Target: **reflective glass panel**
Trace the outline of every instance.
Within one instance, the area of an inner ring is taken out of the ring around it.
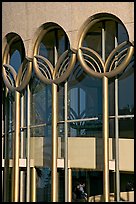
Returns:
[[[109,119],[109,137],[111,138],[115,138],[115,119]]]
[[[124,119],[120,119],[119,122],[119,137],[122,138],[134,139],[134,118],[122,118]]]
[[[51,202],[51,169],[49,168],[44,168],[38,167],[36,168],[37,176],[37,183],[36,187],[37,185],[36,194],[37,202]]]
[[[20,40],[19,40],[15,42],[11,45],[10,50],[10,54],[9,52],[10,56],[10,58],[9,65],[10,63],[11,67],[12,65],[18,74],[18,70],[25,56],[25,52],[23,42]]]
[[[69,129],[69,133],[68,133],[70,137],[94,137],[98,138],[100,137],[101,139],[102,135],[102,120],[95,120],[93,121],[88,121],[74,122],[70,122],[68,125]]]
[[[62,29],[58,28],[51,30],[46,33],[41,42],[39,49],[39,54],[43,56],[49,60],[52,64],[53,65],[57,64],[56,63],[56,59],[60,57],[63,53],[65,51],[69,48],[68,38],[67,37],[65,33]]]
[[[59,89],[58,94],[58,115],[59,119],[58,117],[59,121],[64,121],[64,114],[65,110],[64,103],[65,98],[64,93],[64,86],[66,85],[62,84],[64,85],[59,85],[58,91]]]
[[[102,55],[102,41],[101,37],[102,33],[102,26],[103,26],[102,22],[98,22],[89,29],[85,37],[83,42],[83,46],[88,47],[94,50],[100,54],[98,55]]]
[[[108,82],[108,93],[109,95],[108,94],[109,106],[109,115],[111,116],[115,115],[115,79],[113,78],[114,79],[109,79]]]
[[[68,119],[78,119],[96,117],[101,117],[102,113],[102,83],[101,79],[91,77],[87,75],[79,65],[78,63],[77,63],[74,69],[69,78],[68,85]]]
[[[121,75],[119,77],[119,114],[122,115],[129,115],[134,114],[134,57],[131,61],[131,62]]]
[[[118,23],[117,33],[118,39],[118,44],[122,44],[121,43],[128,40],[128,35],[126,30],[122,24]]]
[[[105,32],[105,59],[107,59],[107,58],[111,52],[115,47],[115,43],[116,29],[116,22],[114,21],[108,20],[110,21],[105,21],[104,25],[105,29],[104,28]]]
[[[52,92],[51,85],[46,85],[41,82],[40,81],[36,76],[33,76],[31,80],[31,95],[32,93],[31,100],[31,121],[30,119],[31,125],[38,124],[49,123],[51,122],[52,104]]]

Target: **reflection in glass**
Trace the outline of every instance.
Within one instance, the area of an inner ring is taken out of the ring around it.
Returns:
[[[36,191],[37,195],[36,194],[37,198],[37,202],[51,202],[51,169],[49,168],[42,168],[36,167],[37,177],[36,187],[37,187]]]
[[[119,114],[122,115],[129,115],[134,114],[134,59],[132,59],[131,62],[121,75],[119,77]]]
[[[125,28],[122,24],[118,23],[117,35],[118,37],[118,44],[120,44],[125,41],[128,41],[129,37],[128,39],[128,35],[127,32]]]
[[[25,160],[27,153],[27,129],[21,129],[20,145],[20,158],[24,158]]]
[[[108,94],[109,106],[109,115],[111,116],[115,115],[115,79],[113,78],[114,79],[109,79],[108,82],[108,90],[109,88],[108,92],[109,96]]]
[[[31,144],[32,149],[31,149],[34,155],[35,163],[39,164],[43,166],[50,167],[51,165],[51,140],[52,142],[51,136],[52,132],[51,131],[51,127],[50,125],[48,126],[35,127],[31,128],[31,136],[32,146]]]
[[[64,158],[65,150],[65,143],[64,145],[65,138],[65,134],[64,123],[62,124],[58,124],[58,158]]]
[[[60,84],[59,86],[58,97],[58,120],[60,121],[64,121],[64,109],[65,111],[64,102],[64,97],[65,99],[64,92],[64,86]]]
[[[109,122],[109,137],[111,138],[115,138],[115,119],[110,119]]]
[[[9,63],[12,67],[13,66],[17,73],[18,73],[18,70],[25,56],[25,52],[23,42],[20,40],[19,40],[15,42],[11,45],[9,55],[10,53],[10,58]]]
[[[102,41],[101,37],[102,33],[102,22],[98,22],[89,29],[84,39],[83,44],[84,47],[88,47],[94,50],[99,53],[100,57],[102,54]]]
[[[50,123],[51,121],[51,115],[52,109],[51,110],[52,101],[51,103],[52,97],[51,95],[52,93],[51,85],[46,85],[41,82],[40,81],[39,79],[34,76],[33,77],[31,80],[31,82],[30,86],[32,95],[31,100],[31,125],[41,124],[46,123]]]
[[[107,58],[111,52],[115,47],[115,43],[116,29],[116,22],[114,21],[109,20],[104,22],[106,23],[103,25],[105,29],[105,59],[107,59]]]
[[[72,196],[72,202],[77,202],[76,195],[76,189],[77,185],[85,183],[84,189],[85,193],[87,193],[88,198],[92,196],[98,195],[102,195],[103,191],[103,172],[101,171],[94,171],[82,169],[76,168],[78,169],[73,169],[72,174]],[[82,199],[79,199],[78,202],[86,202],[84,201],[79,201]],[[111,174],[110,177],[111,179]],[[111,180],[110,181],[111,183]]]
[[[68,125],[69,129],[69,133],[68,133],[70,137],[95,137],[97,138],[102,137],[102,120],[93,120],[95,121],[91,120],[93,121],[88,121],[74,122],[70,122]]]
[[[44,38],[43,39],[40,45],[39,50],[39,54],[43,56],[49,60],[53,65],[54,63],[54,56],[53,58],[54,54],[55,38],[54,32],[50,31],[46,33],[46,37]]]
[[[100,22],[99,22],[92,26],[88,31],[85,37],[83,42],[83,46],[86,47],[90,48],[94,50],[102,57],[102,29],[104,30],[105,40],[105,59],[107,59],[107,58],[111,52],[115,47],[115,37],[119,38],[118,39],[118,44],[122,43],[123,42],[128,40],[128,36],[126,31],[123,25],[120,24],[113,20],[105,20]]]
[[[78,64],[77,64],[72,72],[68,82],[68,115],[69,119],[77,119],[94,117],[102,115],[102,83],[101,79],[91,77],[86,74],[81,68]]]
[[[59,58],[62,54],[65,51],[69,48],[68,39],[65,33],[62,29],[58,28],[51,30],[46,33],[41,42],[39,49],[39,55],[41,55],[48,59],[52,64],[53,65],[55,65],[55,58],[57,58],[53,56],[56,56],[55,51],[56,48],[57,52],[57,57]]]
[[[18,73],[18,70],[21,64],[21,58],[20,54],[18,50],[16,50],[12,55],[10,59],[10,65],[13,66],[17,73]]]
[[[13,158],[13,140],[15,128],[15,94],[11,92],[9,92],[8,97],[8,106],[5,107],[6,112],[7,110],[6,115],[6,120],[8,121],[5,121],[9,124],[7,124],[8,126],[7,130],[5,129],[6,132],[5,132],[7,135],[8,136],[4,138],[7,138],[7,141],[4,141],[7,143],[4,145],[7,145],[6,150],[7,151],[8,151],[6,156],[5,154],[5,157],[9,156],[7,157],[11,159]]]

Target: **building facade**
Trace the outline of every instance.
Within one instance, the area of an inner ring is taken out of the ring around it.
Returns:
[[[61,201],[65,202],[86,201],[91,202],[106,201],[134,201],[134,2],[2,2],[2,9],[2,132],[2,201],[29,202],[54,202]],[[80,194],[77,187],[83,184],[85,193]]]

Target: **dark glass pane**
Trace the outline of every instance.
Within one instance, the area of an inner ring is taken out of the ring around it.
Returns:
[[[12,55],[10,59],[10,65],[13,66],[17,73],[18,73],[18,70],[21,64],[21,58],[20,54],[18,50],[16,50]]]
[[[112,144],[112,158],[114,159],[116,154],[115,150],[116,152],[116,150],[115,146],[116,148],[115,144],[116,145],[115,141],[116,143],[115,138],[116,138],[115,133],[115,118],[113,118],[111,119],[110,117],[109,122],[109,138],[112,138],[111,142],[112,142],[111,146]]]
[[[51,85],[46,85],[41,82],[40,81],[39,79],[34,76],[31,80],[31,91],[32,95],[31,100],[31,125],[38,124],[46,123],[50,123],[51,119],[52,107],[52,92]]]
[[[57,48],[58,52],[58,57],[60,57],[66,50],[70,48],[70,44],[69,43],[68,38],[64,31],[60,29],[59,28],[57,34],[56,32],[56,37],[58,44],[58,50]]]
[[[23,111],[24,117],[23,118],[23,122],[21,126],[21,127],[25,126],[26,128],[27,124],[27,89],[25,89],[21,96],[21,107],[22,105],[24,103],[23,109],[22,111],[22,107],[21,109],[21,113]]]
[[[130,138],[134,139],[134,118],[128,118],[130,119],[126,118],[128,119],[120,119],[119,122],[119,137],[121,138],[125,138],[132,139]]]
[[[10,58],[9,65],[10,63],[11,67],[12,65],[18,74],[18,70],[25,56],[25,52],[23,42],[20,40],[19,40],[15,42],[11,45],[9,55],[10,53]]]
[[[84,184],[84,191],[87,195],[88,199],[88,202],[92,202],[96,202],[95,197],[93,196],[98,195],[102,195],[103,183],[103,172],[101,171],[94,171],[82,169],[76,168],[78,169],[73,169],[72,174],[72,191],[73,193],[72,202],[87,202],[85,199],[86,198],[80,198],[78,193],[77,188],[79,184]]]
[[[120,175],[120,185],[121,183],[120,190],[122,192],[126,192],[127,196],[129,197],[129,194],[127,192],[130,191],[134,191],[134,179],[135,181],[134,175],[135,177],[134,172],[121,172]]]
[[[109,122],[109,137],[111,138],[115,138],[115,119],[110,119]]]
[[[47,32],[41,42],[39,49],[39,54],[45,57],[46,58],[54,65],[54,53],[55,49],[54,51],[54,46],[56,46],[55,38],[55,34],[54,31],[50,30],[52,31]]]
[[[4,155],[4,159],[5,158],[6,158],[8,154],[8,156],[11,160],[13,157],[13,148],[12,150],[13,144],[13,139],[15,132],[15,101],[14,94],[13,94],[10,92],[9,91],[7,99],[5,99],[4,116],[5,124],[7,124],[7,125],[4,129],[4,133],[7,133],[7,135],[5,135],[6,143],[7,146],[5,146],[6,150],[6,152],[4,150],[4,154],[6,153],[6,155]]]
[[[58,171],[58,183],[59,187],[57,188],[59,189],[58,194],[58,202],[65,202],[65,172],[63,168],[58,168],[57,173]]]
[[[109,114],[110,116],[114,116],[115,114],[115,79],[109,79],[108,90],[109,88]]]
[[[101,55],[102,55],[102,41],[101,37],[102,33],[102,22],[98,22],[89,29],[85,37],[83,42],[83,46],[88,47],[96,51],[97,52]]]
[[[37,175],[37,185],[36,194],[37,202],[51,202],[51,169],[49,168],[41,168],[37,167],[36,169]]]
[[[125,70],[119,77],[119,114],[122,115],[134,114],[134,60],[132,59],[131,63],[129,65]]]
[[[66,51],[69,47],[68,39],[65,33],[62,29],[53,29],[55,30],[50,30],[50,31],[46,33],[41,42],[39,49],[39,54],[43,56],[49,60],[54,66],[55,64],[55,48],[57,52],[57,58],[59,58],[65,50]]]
[[[19,154],[20,158],[24,158],[24,160],[27,156],[27,129],[21,129],[20,138],[20,156]]]
[[[97,138],[102,137],[102,120],[96,120],[92,121],[88,121],[74,122],[70,122],[69,125],[69,133],[68,133],[70,137],[95,137]]]
[[[91,77],[86,74],[81,67],[77,64],[74,69],[69,78],[68,87],[68,115],[69,119],[73,119],[86,118],[100,116],[102,115],[102,83],[101,79]]]
[[[118,44],[120,44],[125,41],[128,41],[128,35],[126,30],[122,24],[118,24],[118,34],[117,32],[118,38]]]
[[[5,176],[3,180],[4,184],[7,183],[6,187],[6,191],[4,193],[6,197],[6,202],[12,202],[12,188],[13,184],[12,186],[13,181],[12,180],[13,168],[9,168],[8,165],[6,170],[7,174],[7,177]],[[8,177],[8,179],[6,178]],[[5,202],[4,200],[3,202]]]
[[[64,86],[62,85],[63,86],[59,85],[58,100],[58,115],[59,119],[58,117],[59,121],[64,121],[64,113],[65,109],[64,104],[64,97],[65,99],[64,92]]]
[[[64,142],[65,138],[65,134],[64,123],[63,124],[59,124],[58,127],[58,158],[64,158],[65,148],[65,142],[64,144],[65,140]]]
[[[105,21],[105,59],[107,59],[107,58],[111,52],[115,47],[115,43],[116,29],[116,22],[114,21]]]

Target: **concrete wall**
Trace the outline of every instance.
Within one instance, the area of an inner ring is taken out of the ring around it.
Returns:
[[[128,33],[129,33],[130,41],[134,41],[134,2],[2,2],[2,38],[4,38],[8,33],[13,32],[18,34],[22,39],[25,45],[27,56],[30,57],[32,56],[33,43],[38,31],[39,27],[43,24],[49,22],[53,22],[59,24],[66,32],[69,37],[70,41],[71,47],[77,48],[77,43],[78,35],[82,25],[84,24],[87,19],[95,14],[104,12],[113,14],[121,20],[127,29]]]
[[[97,138],[85,138],[77,137],[70,138],[69,136],[68,141],[68,146],[69,144],[68,151],[68,158],[70,161],[70,166],[73,168],[83,168],[96,169],[101,170],[103,167],[103,139],[101,138],[95,139]],[[134,139],[119,139],[119,169],[122,171],[134,171]],[[109,160],[113,160],[114,159],[113,155],[115,154],[114,142],[110,137],[109,142]]]
[[[22,39],[24,43],[26,51],[27,56],[31,58],[35,38],[39,29],[41,25],[48,22],[52,22],[56,23],[62,27],[66,32],[69,37],[70,43],[72,48],[77,48],[78,35],[82,26],[87,20],[90,17],[98,13],[109,13],[114,15],[120,19],[123,23],[127,29],[129,35],[130,41],[134,40],[134,2],[2,2],[2,38],[4,43],[4,37],[9,33],[13,32],[18,34]],[[103,153],[102,146],[102,140],[96,140],[93,138],[69,138],[69,156],[72,167],[76,167],[97,168],[102,168],[102,160],[98,159],[101,158]],[[123,169],[130,170],[134,169],[133,165],[134,163],[133,148],[133,140],[120,140],[120,169],[123,170]],[[111,141],[109,141],[110,145],[110,153],[109,157],[112,159],[112,149]],[[79,151],[83,149],[85,151]],[[78,161],[77,158],[81,158]]]
[[[74,137],[69,137],[68,140],[68,156],[69,164],[71,168],[78,168],[91,169],[102,170],[103,168],[103,139],[101,138],[95,139],[97,138]],[[31,159],[34,159],[34,164],[37,166],[46,166],[51,167],[51,140],[47,138],[41,137],[31,137],[31,145],[30,154]],[[119,139],[119,167],[120,171],[129,171],[133,172],[134,170],[134,139]],[[109,138],[109,161],[113,161],[114,157],[113,156],[115,152],[114,143],[113,139]],[[65,145],[61,142],[61,138],[59,136],[58,141],[58,158],[62,159],[61,158],[61,156],[62,146],[64,146]]]
[[[120,139],[119,142],[119,160],[120,162],[119,166],[120,170],[130,171],[134,171],[134,139]]]

